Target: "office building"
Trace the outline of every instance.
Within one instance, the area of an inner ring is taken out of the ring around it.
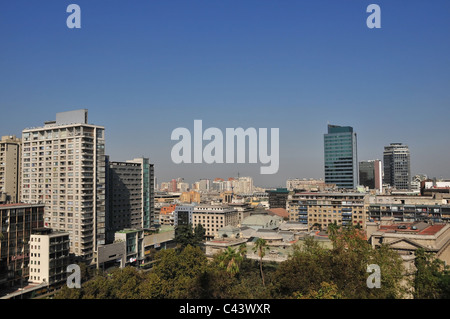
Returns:
[[[0,203],[16,203],[20,201],[20,188],[21,162],[20,158],[21,154],[21,139],[14,136],[2,136],[0,143]]]
[[[31,234],[37,229],[43,228],[44,222],[44,204],[24,204],[16,203],[14,204],[8,204],[0,205],[0,287],[11,287],[27,281],[29,273],[30,249],[29,243]]]
[[[70,242],[69,237],[69,233],[65,232],[58,232],[48,228],[44,228],[40,229],[36,229],[31,236],[29,244],[30,244],[29,282],[37,284],[46,283],[49,285],[54,285],[60,283],[65,282],[67,278],[67,267],[70,263],[69,246]]]
[[[328,130],[327,134],[324,134],[324,159],[325,183],[330,184],[334,184],[339,188],[345,188],[352,189],[357,187],[359,179],[358,174],[357,143],[357,134],[354,132],[352,127],[346,126],[328,125]]]
[[[193,204],[187,205],[188,204],[184,204],[182,205],[177,205],[173,213],[174,215],[174,226],[183,225],[187,225],[192,224],[193,221],[192,216],[194,208],[197,204]]]
[[[194,229],[199,223],[203,226],[206,232],[204,236],[211,238],[217,236],[219,229],[225,226],[231,225],[232,226],[237,226],[239,222],[239,215],[237,210],[228,206],[224,205],[195,205],[192,215],[193,225]]]
[[[150,164],[148,158],[137,158],[126,162],[108,161],[107,179],[108,207],[108,241],[110,242],[115,233],[120,230],[128,228],[137,229],[148,229],[153,225],[154,211],[154,177],[153,164]]]
[[[376,190],[380,192],[382,191],[382,168],[380,160],[370,160],[366,161],[361,161],[359,164],[359,176],[360,180],[359,184],[363,186],[367,187],[372,190]]]
[[[105,148],[104,127],[88,123],[88,111],[84,109],[72,111],[57,113],[55,121],[45,122],[42,127],[24,129],[22,133],[22,203],[45,203],[44,226],[55,230],[69,233],[70,241],[70,252],[82,259],[88,264],[94,261],[94,253],[99,245],[105,244],[106,238],[105,179]]]
[[[266,193],[268,193],[269,206],[271,209],[276,208],[286,208],[286,201],[288,197],[289,193],[289,191],[285,188],[278,188],[274,190],[267,190]]]
[[[396,189],[403,190],[407,190],[411,188],[410,158],[410,152],[408,146],[401,143],[392,143],[388,146],[385,146],[383,155],[384,167],[384,175],[383,182],[387,184]]]

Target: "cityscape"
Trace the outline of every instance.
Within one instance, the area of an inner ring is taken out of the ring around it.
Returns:
[[[296,306],[307,299],[388,300],[450,299],[450,185],[448,140],[450,48],[448,40],[450,4],[441,0],[429,5],[413,0],[407,10],[415,24],[410,23],[400,2],[381,0],[376,4],[322,0],[316,2],[288,1],[283,4],[264,1],[189,3],[176,0],[162,3],[142,1],[127,5],[118,0],[107,6],[81,0],[74,4],[36,4],[31,1],[0,5],[0,38],[5,49],[0,54],[0,273],[0,299],[105,300],[177,300],[171,310],[178,314],[275,314],[285,305]],[[226,303],[210,308],[205,300],[241,300],[241,304]],[[41,23],[37,24],[31,12],[38,12]]]

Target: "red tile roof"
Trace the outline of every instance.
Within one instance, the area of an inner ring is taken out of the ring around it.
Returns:
[[[440,231],[441,229],[445,227],[445,225],[441,224],[437,225],[433,225],[426,228],[422,230],[419,234],[424,235],[433,235]]]
[[[289,215],[286,209],[282,208],[274,208],[267,211],[270,213],[272,213],[283,218],[288,218],[289,216]]]

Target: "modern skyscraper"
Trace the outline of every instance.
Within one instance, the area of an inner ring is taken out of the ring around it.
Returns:
[[[369,160],[367,161],[363,161],[359,162],[359,171],[360,185],[368,187],[370,189],[375,190],[382,191],[382,168],[380,160]]]
[[[98,245],[105,245],[105,183],[105,150],[104,127],[90,124],[87,119],[88,111],[84,109],[73,111],[57,113],[55,121],[45,122],[43,127],[24,129],[22,133],[23,150],[22,155],[22,202],[27,203],[45,203],[44,226],[55,230],[68,232],[70,239],[70,252],[81,258],[88,264],[94,261],[94,254],[97,250]]]
[[[20,183],[21,167],[20,163],[21,149],[21,139],[14,136],[3,136],[0,141],[0,203],[16,203],[20,201]]]
[[[114,239],[114,232],[128,228],[137,229],[149,229],[153,223],[154,201],[153,164],[150,164],[148,158],[138,158],[124,162],[109,161],[107,173],[108,179],[107,192],[108,196],[108,230],[110,235],[108,239]]]
[[[410,158],[410,152],[408,146],[401,143],[392,143],[388,146],[385,146],[383,155],[384,163],[384,177],[383,182],[397,189],[407,190],[411,188]]]
[[[357,134],[354,132],[352,127],[346,126],[328,125],[328,133],[324,135],[324,157],[325,183],[330,184],[334,184],[340,188],[355,188],[358,184],[358,171],[357,148]]]

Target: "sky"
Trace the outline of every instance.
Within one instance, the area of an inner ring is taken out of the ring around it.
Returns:
[[[191,183],[202,178],[252,176],[257,186],[284,186],[287,178],[323,178],[323,139],[328,123],[353,127],[358,135],[358,160],[382,159],[383,147],[397,141],[410,147],[412,174],[425,174],[430,177],[449,178],[450,60],[450,2],[446,0],[369,0],[279,0],[163,0],[115,0],[27,1],[0,1],[0,135],[20,135],[23,128],[42,126],[44,121],[54,120],[57,112],[86,108],[89,112],[89,123],[105,126],[106,152],[112,160],[119,161],[145,156],[153,162],[158,183],[180,177]],[[171,157],[172,147],[178,142],[170,140],[173,129],[184,127],[193,132],[194,120],[202,120],[203,128],[216,127],[225,132],[226,128],[279,128],[279,169],[276,174],[260,175],[261,164],[175,164]],[[68,29],[66,21],[70,14],[65,10],[73,2],[81,7],[81,29]],[[377,3],[381,10],[381,29],[367,28],[367,5]]]

